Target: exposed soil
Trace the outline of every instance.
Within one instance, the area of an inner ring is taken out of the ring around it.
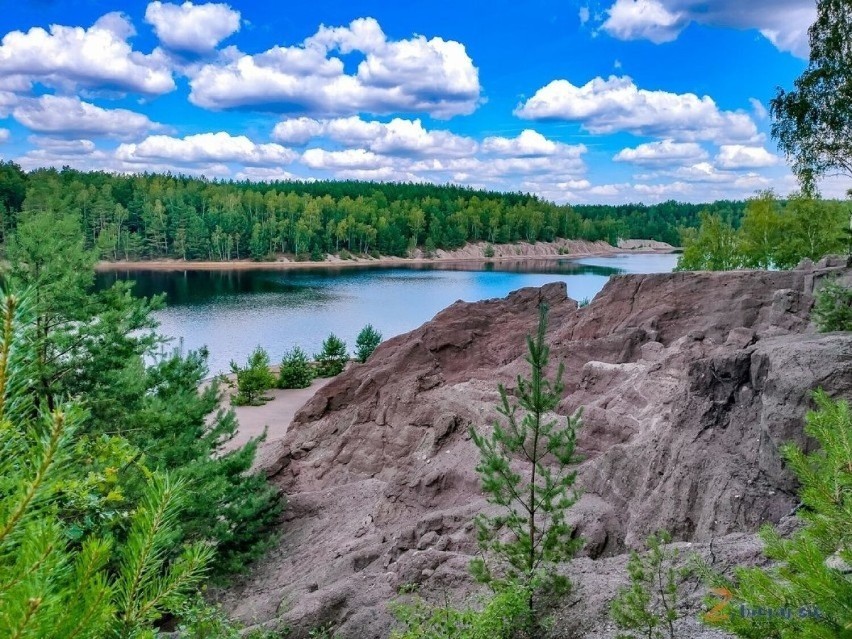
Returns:
[[[519,262],[544,259],[564,259],[574,257],[606,256],[624,253],[669,253],[676,249],[667,244],[648,240],[624,240],[617,248],[605,242],[589,242],[581,240],[563,240],[554,242],[520,243],[493,245],[494,257],[485,258],[486,242],[471,243],[462,248],[450,251],[436,250],[434,257],[424,257],[419,248],[411,259],[391,256],[369,257],[355,257],[345,260],[335,255],[327,255],[325,261],[296,261],[286,256],[280,256],[274,261],[256,261],[246,260],[224,261],[146,260],[138,261],[101,261],[96,268],[101,271],[144,270],[168,271],[181,270],[277,270],[330,269],[371,266],[393,266],[444,263],[448,264],[490,261],[495,262]]]

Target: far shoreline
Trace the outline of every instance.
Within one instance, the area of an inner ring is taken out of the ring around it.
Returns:
[[[345,260],[334,256],[322,261],[303,261],[283,260],[257,261],[245,259],[229,261],[191,260],[179,260],[99,261],[96,266],[97,272],[136,271],[239,271],[272,270],[276,271],[353,268],[441,265],[458,265],[536,262],[543,261],[573,260],[594,257],[614,257],[624,255],[649,254],[670,254],[680,252],[677,247],[618,248],[608,245],[604,248],[601,243],[594,243],[594,250],[562,253],[507,255],[489,257],[449,254],[428,258],[420,257],[408,258],[384,256],[378,258],[360,257]]]

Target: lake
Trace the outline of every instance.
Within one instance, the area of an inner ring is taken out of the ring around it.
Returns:
[[[672,254],[628,254],[619,256],[503,263],[414,265],[403,267],[366,267],[322,268],[290,271],[260,270],[188,271],[117,271],[98,274],[98,286],[108,286],[118,279],[135,281],[134,292],[142,296],[165,293],[168,307],[156,313],[161,333],[174,339],[174,344],[186,350],[208,346],[211,373],[227,372],[232,358],[242,363],[258,343],[268,350],[273,362],[278,362],[285,351],[298,344],[310,354],[317,353],[324,338],[332,332],[344,339],[352,352],[357,332],[370,322],[387,338],[415,329],[456,300],[475,301],[504,296],[517,289],[557,281],[566,281],[569,296],[579,300],[593,298],[613,274],[671,272],[679,256]]]

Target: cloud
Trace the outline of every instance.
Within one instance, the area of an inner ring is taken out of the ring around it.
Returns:
[[[206,53],[215,49],[220,42],[240,29],[240,12],[232,9],[228,4],[209,3],[194,5],[190,0],[180,5],[161,2],[157,0],[148,4],[145,15],[145,21],[152,25],[157,36],[162,44],[170,50],[198,53]]]
[[[142,114],[124,109],[105,109],[81,100],[76,97],[65,97],[50,95],[44,95],[34,99],[22,99],[12,112],[14,119],[34,132],[57,134],[67,137],[94,136],[129,137],[142,134],[162,127]]]
[[[93,141],[86,139],[72,139],[33,135],[28,137],[28,140],[40,148],[57,154],[70,155],[84,155],[93,153],[96,149],[96,145]]]
[[[304,117],[286,119],[276,124],[272,132],[272,138],[285,144],[302,145],[314,138],[322,135],[325,129],[325,122],[321,122],[312,118]]]
[[[319,148],[307,149],[302,155],[301,161],[307,166],[313,169],[327,170],[346,169],[367,169],[390,168],[393,163],[391,159],[364,149],[350,149],[338,151],[330,151]]]
[[[658,44],[675,40],[685,25],[682,22],[683,17],[681,13],[671,13],[657,0],[618,0],[608,11],[609,18],[604,22],[603,27],[611,36],[624,40],[646,39]]]
[[[801,58],[807,58],[809,51],[807,30],[816,18],[815,2],[811,0],[734,0],[616,0],[606,12],[607,17],[601,27],[612,36],[622,40],[646,39],[656,43],[674,41],[692,22],[709,26],[742,29],[756,29],[780,50],[790,52]]]
[[[396,117],[387,123],[376,121],[365,121],[355,115],[347,118],[316,120],[304,117],[285,120],[276,124],[271,137],[279,142],[293,144],[303,144],[311,139],[322,136],[349,147],[363,146],[373,152],[392,155],[442,156],[465,156],[476,152],[478,145],[472,138],[457,135],[445,130],[426,130],[419,119],[410,120]]]
[[[780,162],[780,158],[776,155],[771,153],[763,147],[757,146],[733,145],[722,145],[718,154],[715,160],[718,167],[725,169],[745,169],[764,168],[776,165]]]
[[[764,120],[768,118],[769,114],[766,108],[761,101],[755,98],[748,98],[751,105],[756,118],[760,120]]]
[[[273,182],[278,181],[301,180],[305,179],[279,168],[269,167],[247,167],[235,173],[234,178],[237,180],[245,180],[255,182]]]
[[[581,25],[585,25],[590,19],[590,11],[589,7],[584,6],[579,9],[578,15]]]
[[[552,156],[557,154],[578,157],[587,150],[584,145],[567,145],[549,140],[539,133],[530,129],[525,129],[516,138],[496,137],[488,137],[483,141],[482,150],[500,155],[507,155],[521,157]]]
[[[10,137],[10,133],[9,129],[4,128],[0,128],[0,143],[4,143],[8,141]]]
[[[721,142],[749,141],[758,138],[757,126],[746,112],[721,111],[710,96],[700,97],[691,93],[680,94],[663,91],[639,89],[628,76],[604,78],[598,77],[579,88],[566,80],[556,80],[541,88],[528,100],[515,110],[515,114],[524,119],[543,121],[579,121],[585,129],[593,133],[612,133],[624,131],[638,135],[659,137],[685,141],[710,140]]]
[[[667,138],[666,140],[642,144],[634,148],[625,148],[618,152],[612,159],[617,162],[624,162],[644,166],[659,166],[683,164],[702,160],[708,158],[708,153],[698,144],[693,142],[679,143]]]
[[[49,32],[37,26],[26,32],[14,31],[7,33],[0,44],[0,77],[16,79],[19,84],[37,81],[49,86],[64,89],[80,87],[100,89],[114,89],[152,95],[167,93],[175,88],[167,58],[159,49],[147,55],[133,50],[127,40],[135,33],[131,23],[121,13],[108,13],[89,28],[50,25]]]
[[[197,163],[239,163],[250,166],[269,166],[291,163],[296,157],[296,153],[278,144],[258,144],[243,136],[234,136],[224,132],[191,135],[181,138],[162,135],[149,136],[141,142],[121,144],[116,151],[116,157],[121,161],[134,163],[157,162],[174,162],[186,165]]]
[[[425,112],[439,119],[473,112],[481,100],[478,71],[461,43],[436,37],[427,40],[424,36],[415,36],[407,40],[389,41],[374,18],[360,18],[345,27],[323,28],[298,46],[277,46],[257,55],[248,55],[234,49],[226,50],[222,60],[202,65],[190,72],[190,100],[196,105],[212,110],[250,108],[296,114],[330,116],[364,113]],[[354,74],[347,74],[342,59],[333,55],[335,51],[341,54],[361,53],[364,57]]]

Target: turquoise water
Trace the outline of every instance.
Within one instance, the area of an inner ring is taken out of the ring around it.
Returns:
[[[503,296],[516,289],[565,280],[570,297],[580,300],[594,297],[612,274],[666,272],[673,270],[678,256],[640,254],[575,260],[545,260],[511,264],[443,265],[383,268],[353,268],[289,271],[196,271],[174,272],[137,271],[100,274],[99,283],[102,287],[117,279],[135,280],[135,291],[141,295],[166,293],[168,307],[156,314],[162,333],[174,339],[174,344],[185,349],[209,348],[211,373],[227,371],[229,360],[243,361],[255,346],[262,345],[276,362],[287,349],[298,344],[310,354],[317,352],[323,339],[332,331],[346,341],[352,351],[358,330],[370,322],[387,338],[414,329],[457,300],[474,301]]]

